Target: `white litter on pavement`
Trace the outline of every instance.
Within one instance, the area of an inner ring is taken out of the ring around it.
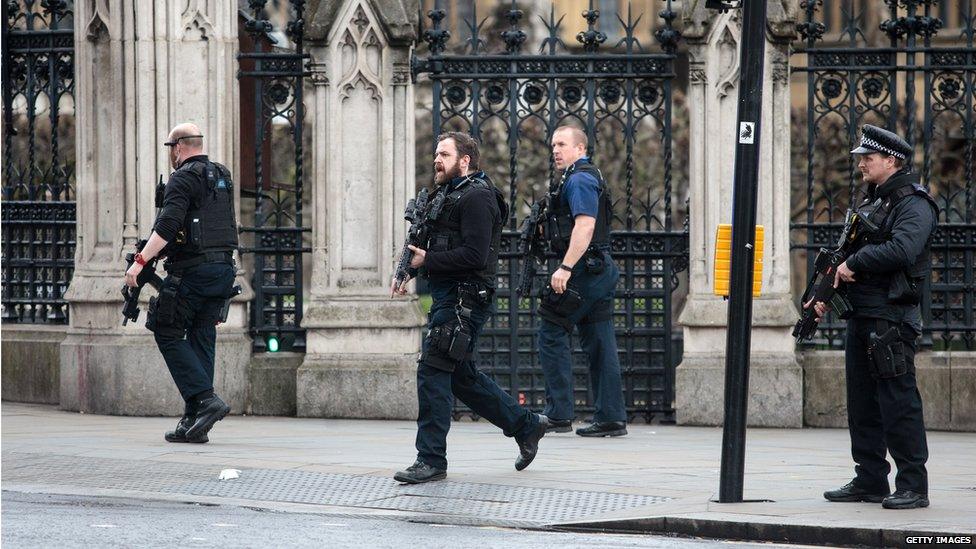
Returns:
[[[236,469],[223,469],[218,476],[218,480],[227,480],[239,478],[241,471]]]

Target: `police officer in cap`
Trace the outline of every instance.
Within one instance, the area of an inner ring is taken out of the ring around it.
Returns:
[[[851,152],[859,157],[858,167],[867,186],[867,196],[856,209],[857,219],[851,255],[836,270],[835,287],[845,287],[855,313],[847,322],[845,351],[848,419],[856,477],[843,487],[823,493],[827,500],[837,502],[881,502],[885,509],[919,508],[929,506],[926,464],[928,456],[921,398],[917,388],[914,358],[922,326],[919,303],[924,282],[931,270],[929,247],[938,220],[938,208],[910,168],[911,146],[902,137],[876,126],[864,125],[860,145]],[[885,454],[890,453],[897,467],[894,493],[889,493],[888,473],[891,469]],[[815,310],[821,318],[829,308],[819,301]]]
[[[574,396],[570,336],[575,327],[579,328],[580,342],[588,360],[591,387],[595,398],[595,409],[592,424],[576,430],[577,435],[589,437],[620,436],[627,434],[622,384],[612,317],[614,291],[619,277],[619,270],[609,255],[612,209],[609,189],[601,173],[586,156],[587,136],[582,130],[571,126],[560,126],[552,135],[552,151],[556,167],[564,171],[560,181],[550,189],[543,232],[550,249],[561,256],[561,265],[551,274],[550,284],[541,298],[538,313],[542,319],[538,334],[540,360],[545,378],[547,404],[543,413],[549,417],[552,431],[565,432],[572,430]]]
[[[411,263],[412,277],[421,269],[428,278],[433,301],[417,374],[417,387],[419,404],[416,463],[393,476],[397,481],[413,484],[439,480],[447,477],[446,439],[450,425],[455,396],[475,413],[502,429],[506,436],[515,438],[519,452],[514,468],[521,471],[533,461],[548,424],[547,418],[523,408],[488,376],[477,369],[472,359],[479,333],[491,313],[502,228],[508,212],[503,196],[479,167],[479,147],[470,135],[459,132],[450,132],[439,136],[434,158],[435,180],[438,186],[426,216],[431,225],[426,247],[409,247],[415,253]],[[397,295],[405,294],[408,280],[399,285],[395,279],[390,290]]]
[[[125,275],[126,283],[135,288],[137,278],[148,261],[165,254],[167,275],[157,298],[151,299],[146,326],[154,333],[156,343],[185,402],[184,412],[175,430],[165,433],[165,440],[172,442],[206,443],[213,424],[226,416],[230,409],[213,391],[216,327],[226,302],[232,296],[235,272],[233,254],[238,245],[231,175],[226,167],[210,160],[203,150],[203,137],[198,127],[188,122],[174,127],[164,145],[169,148],[170,161],[174,170],[165,187],[160,210],[147,243]]]

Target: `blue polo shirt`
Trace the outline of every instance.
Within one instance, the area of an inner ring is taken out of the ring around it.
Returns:
[[[589,173],[577,171],[571,174],[565,183],[561,193],[567,202],[573,217],[580,215],[586,215],[594,218],[598,218],[600,184],[598,180]],[[587,156],[575,161],[574,166],[591,163]]]

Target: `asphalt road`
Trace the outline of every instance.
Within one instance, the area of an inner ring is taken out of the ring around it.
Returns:
[[[712,547],[767,548],[771,545],[651,536],[564,533],[481,527],[430,525],[383,518],[369,518],[290,513],[229,506],[24,493],[4,491],[2,495],[2,543],[5,549],[22,548],[185,547],[204,548],[209,547],[260,548],[279,547],[378,548],[422,548],[426,549],[555,547],[564,548],[673,548],[684,549]]]

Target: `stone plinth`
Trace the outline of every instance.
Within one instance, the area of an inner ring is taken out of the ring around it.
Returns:
[[[704,8],[704,0],[687,2],[683,14],[684,23],[683,36],[689,47],[689,82],[690,146],[689,157],[690,246],[689,297],[678,319],[684,330],[684,357],[676,372],[676,419],[679,424],[720,425],[723,417],[727,303],[712,294],[716,227],[732,219],[733,181],[739,76],[740,9],[722,13]],[[749,425],[793,427],[802,425],[803,374],[797,362],[790,332],[797,315],[790,293],[789,223],[790,185],[789,42],[794,32],[795,2],[769,2],[760,142],[759,195],[757,223],[765,226],[762,296],[754,300],[751,340],[750,394],[748,420]]]

